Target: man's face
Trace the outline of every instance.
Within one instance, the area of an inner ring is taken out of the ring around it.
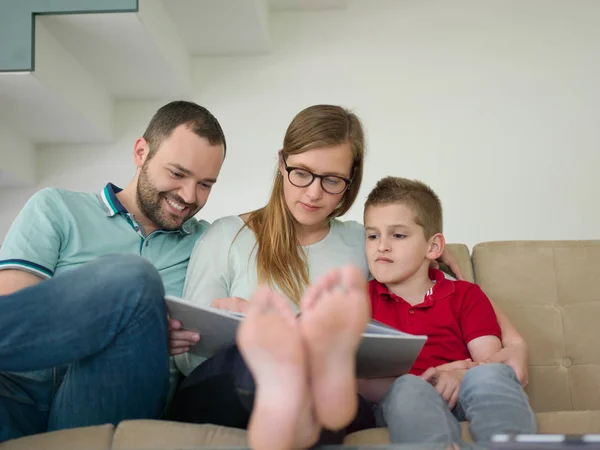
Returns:
[[[161,230],[178,230],[183,223],[192,217],[205,205],[213,185],[217,180],[224,158],[224,148],[222,144],[212,145],[204,138],[200,137],[188,129],[185,125],[181,125],[166,139],[161,144],[152,158],[145,161],[140,170],[137,186],[137,204],[143,214]]]

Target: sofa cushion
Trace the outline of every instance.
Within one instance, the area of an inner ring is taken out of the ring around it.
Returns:
[[[473,248],[473,263],[476,281],[481,287],[503,310],[527,341],[530,349],[530,381],[528,392],[532,406],[536,412],[568,410],[600,410],[600,354],[596,347],[600,339],[600,294],[596,282],[600,274],[600,241],[591,241],[529,241],[493,242],[478,244]]]
[[[538,432],[542,433],[565,434],[600,434],[600,411],[596,410],[585,410],[583,411],[562,411],[538,413],[536,415],[538,426]]]
[[[389,433],[387,428],[374,428],[353,433],[348,435],[344,440],[344,445],[387,445],[391,443]],[[462,438],[464,442],[472,442],[472,441],[467,422],[461,422],[461,428]]]
[[[564,411],[537,413],[536,417],[539,433],[560,434],[600,434],[600,411],[594,410],[586,410],[584,411]],[[386,445],[390,443],[390,439],[389,434],[386,428],[376,428],[353,433],[347,436],[344,441],[344,445]],[[464,442],[472,442],[472,440],[467,422],[461,422],[462,436]]]
[[[112,449],[117,450],[154,450],[187,449],[229,447],[247,447],[246,430],[225,427],[208,424],[194,424],[153,420],[122,421],[115,432]]]
[[[0,443],[0,450],[26,450],[33,449],[56,450],[110,450],[113,438],[114,429],[113,425],[107,424],[107,425],[78,428],[57,431],[36,435],[29,436]]]

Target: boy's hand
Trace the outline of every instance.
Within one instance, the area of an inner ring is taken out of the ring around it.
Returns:
[[[469,369],[479,365],[479,363],[474,362],[469,358],[464,360],[459,360],[444,364],[437,366],[436,369],[441,371],[464,370],[469,370]]]
[[[436,368],[428,368],[421,376],[424,380],[429,382],[443,398],[447,403],[450,410],[451,410],[455,407],[458,400],[459,391],[462,380],[466,371],[457,371],[459,370],[449,371],[439,370]]]

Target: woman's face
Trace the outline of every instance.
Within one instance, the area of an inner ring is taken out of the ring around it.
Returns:
[[[351,176],[352,163],[353,161],[350,143],[347,142],[336,146],[317,148],[299,154],[284,156],[285,162],[280,160],[280,172],[283,176],[283,188],[286,205],[297,222],[301,225],[309,227],[323,223],[340,202],[346,190],[346,185],[341,178],[349,180]],[[328,177],[322,179],[315,177],[307,187],[297,187],[310,182],[311,174]],[[304,169],[293,171],[289,176],[286,167]]]

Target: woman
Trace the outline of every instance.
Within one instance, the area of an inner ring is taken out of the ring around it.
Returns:
[[[364,135],[359,119],[352,113],[338,106],[316,105],[305,109],[296,116],[288,127],[281,150],[278,154],[278,166],[270,199],[265,207],[241,216],[232,216],[217,220],[197,243],[190,259],[183,296],[190,301],[236,311],[245,311],[249,300],[260,284],[265,284],[282,294],[293,307],[297,307],[304,290],[331,269],[349,264],[359,267],[364,277],[368,276],[363,226],[354,221],[343,222],[337,219],[349,210],[357,197],[362,179],[364,162]],[[233,348],[204,362],[199,357],[186,353],[176,356],[177,366],[188,378],[182,383],[171,408],[171,419],[195,422],[206,422],[239,427],[247,426],[252,407],[254,383],[237,349]],[[348,431],[374,426],[370,409],[364,402],[359,402],[359,415]],[[519,336],[503,316],[499,315],[502,328],[512,340]],[[189,343],[177,348],[173,353],[187,350]],[[339,433],[330,443],[341,441]],[[444,259],[454,269],[453,261]]]
[[[191,257],[183,296],[190,301],[237,311],[245,310],[247,302],[260,284],[266,284],[282,294],[296,310],[306,287],[320,278],[333,268],[351,264],[359,268],[363,276],[367,278],[368,270],[364,248],[364,228],[358,222],[343,222],[335,219],[348,211],[356,199],[362,181],[364,161],[364,136],[361,124],[356,115],[338,106],[316,105],[303,110],[294,118],[285,135],[283,148],[278,155],[279,163],[270,199],[265,207],[244,215],[226,217],[216,221],[197,243]],[[177,366],[188,377],[182,384],[171,407],[173,419],[196,422],[207,422],[240,427],[247,426],[252,405],[254,384],[237,349],[232,349],[201,364],[201,358],[188,353],[176,357]],[[360,418],[351,430],[374,426],[371,409],[362,403]],[[331,434],[332,440],[320,442],[340,443],[343,434]],[[238,395],[241,389],[251,395]]]

